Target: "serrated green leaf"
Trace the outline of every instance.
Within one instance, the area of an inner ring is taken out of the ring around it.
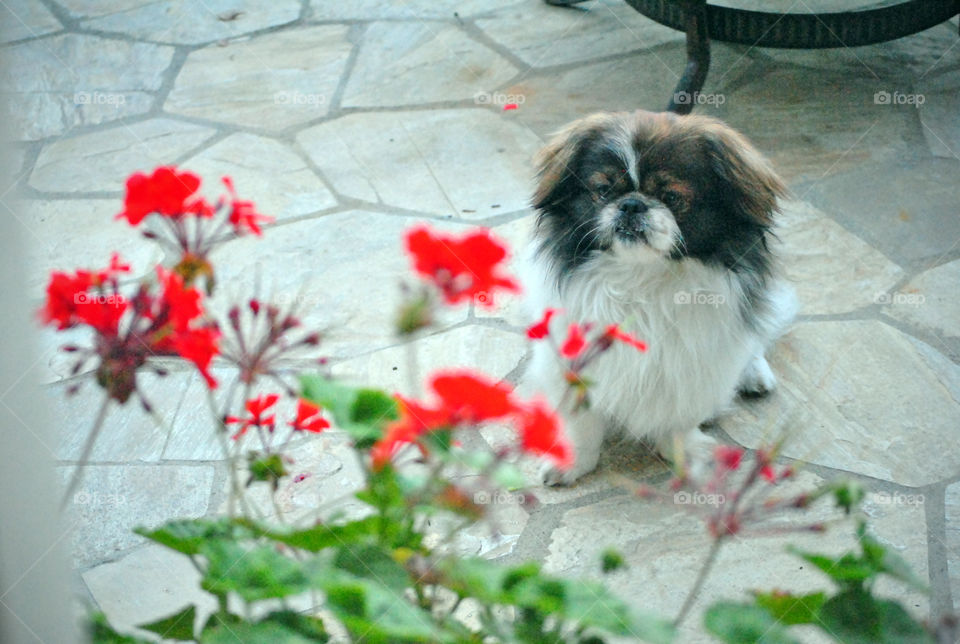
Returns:
[[[147,640],[122,634],[115,631],[109,624],[106,618],[103,614],[98,612],[90,615],[88,625],[91,642],[94,644],[154,644]]]
[[[190,605],[176,613],[165,618],[138,626],[138,628],[156,633],[163,639],[169,639],[181,641],[194,641],[194,624],[196,616],[196,609],[194,605]]]
[[[370,447],[382,436],[382,428],[384,424],[398,417],[396,401],[386,393],[375,389],[350,387],[317,375],[303,375],[300,379],[303,397],[320,405],[330,412],[339,428],[349,433],[357,447],[363,449]]]
[[[804,595],[794,595],[787,593],[758,593],[754,593],[756,604],[768,611],[774,619],[785,625],[805,624],[815,622],[817,612],[826,600],[826,594],[821,592]]]
[[[809,553],[790,546],[788,550],[804,559],[818,568],[842,586],[859,585],[876,575],[879,571],[877,566],[867,561],[848,553],[838,558],[834,558],[814,553]]]
[[[255,623],[242,622],[227,624],[215,624],[201,635],[201,644],[236,644],[240,642],[254,644],[314,644],[327,642],[329,638],[320,620],[287,611],[275,612]]]
[[[899,604],[893,601],[876,599],[866,591],[859,589],[853,589],[841,593],[827,600],[819,612],[819,617],[825,631],[846,644],[933,644],[934,640],[917,621],[912,618]]]
[[[369,516],[364,518],[341,525],[318,524],[310,528],[299,530],[277,530],[252,522],[247,523],[256,534],[292,547],[313,552],[319,552],[325,549],[355,543],[368,542],[374,539],[379,528],[380,520],[378,516]]]
[[[221,541],[210,541],[201,546],[200,553],[208,559],[208,566],[201,584],[204,590],[220,595],[233,591],[246,601],[283,597],[298,594],[308,589],[307,579],[303,572],[301,563],[281,554],[272,546],[258,546],[247,548],[236,543]]]
[[[709,607],[704,616],[704,625],[707,631],[728,644],[799,644],[765,609],[755,605],[730,602],[719,602]]]

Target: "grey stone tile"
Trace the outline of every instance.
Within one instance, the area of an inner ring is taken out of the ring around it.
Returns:
[[[129,277],[139,277],[148,273],[164,257],[160,246],[142,239],[137,231],[125,223],[114,221],[115,214],[122,209],[122,201],[92,199],[88,200],[59,200],[23,201],[15,205],[16,218],[23,228],[23,237],[28,245],[28,266],[26,287],[31,296],[39,298],[43,295],[51,271],[56,270],[71,272],[77,269],[99,269],[107,266],[112,252],[117,252],[133,267]]]
[[[960,483],[954,483],[945,489],[945,544],[949,582],[955,610],[960,609]]]
[[[524,3],[502,9],[490,17],[476,20],[476,24],[489,36],[520,58],[531,67],[543,67],[593,59],[611,55],[646,49],[671,41],[683,41],[683,34],[647,19],[624,3],[607,0],[584,2],[573,8],[554,7],[538,2]]]
[[[211,309],[224,316],[229,302],[245,302],[252,294],[287,308],[295,306],[306,329],[323,331],[323,341],[317,352],[328,357],[346,357],[395,344],[393,317],[400,303],[399,282],[415,283],[409,261],[403,250],[403,232],[419,221],[415,219],[358,211],[348,211],[266,229],[262,238],[246,237],[226,244],[211,257],[217,269],[218,290],[211,302]],[[465,305],[454,309],[444,308],[437,317],[438,328],[444,328],[464,319],[468,313]]]
[[[767,72],[734,91],[725,93],[726,101],[716,109],[716,114],[747,136],[769,157],[779,172],[792,184],[804,179],[817,180],[884,161],[915,157],[917,149],[908,142],[919,136],[913,107],[875,103],[875,95],[888,85],[874,78],[852,77],[847,74],[774,66]]]
[[[612,546],[624,555],[627,568],[601,577],[611,590],[637,609],[664,616],[676,615],[705,559],[710,541],[705,521],[676,504],[644,501],[624,494],[565,512],[560,528],[553,533],[544,567],[551,573],[600,580],[600,554]],[[730,540],[722,549],[714,569],[679,634],[679,642],[714,642],[702,631],[702,611],[718,600],[743,601],[751,590],[779,590],[800,593],[832,588],[831,580],[784,550],[787,543],[808,551],[838,556],[857,547],[852,522],[834,523],[825,534],[790,534],[762,537],[744,536]],[[916,529],[925,523],[921,505],[896,505],[871,502],[866,503],[872,533],[906,559],[921,579],[927,577],[927,551],[924,531]],[[820,521],[838,522],[842,515],[824,502],[797,516],[786,516],[771,522],[780,530]],[[882,584],[876,592],[903,601],[914,615],[924,618],[928,601],[919,592],[904,592],[900,585]],[[805,473],[787,487],[794,494],[814,488],[821,481],[814,475]],[[782,490],[777,496],[792,493]]]
[[[467,369],[479,371],[494,379],[501,379],[517,366],[527,349],[527,340],[518,334],[483,326],[465,326],[429,336],[415,342],[412,348],[405,345],[386,349],[354,358],[334,365],[331,370],[334,376],[355,384],[376,387],[410,396],[422,394],[427,379],[435,372],[454,369]],[[414,376],[419,384],[419,392],[411,389],[410,351],[416,364]]]
[[[327,188],[306,165],[304,161],[284,144],[271,139],[244,133],[239,133],[230,136],[187,160],[182,166],[201,175],[205,183],[204,191],[212,201],[225,190],[219,178],[230,175],[241,198],[253,200],[259,211],[280,220],[307,214],[336,206],[336,200]]]
[[[957,297],[957,288],[960,283],[960,260],[955,260],[924,272],[912,279],[895,293],[884,298],[887,312],[894,317],[919,326],[939,337],[960,337],[960,301]]]
[[[357,60],[345,90],[342,103],[346,107],[397,106],[473,98],[478,93],[504,83],[518,72],[507,60],[469,37],[457,27],[430,22],[384,22],[371,24],[364,35]]]
[[[131,43],[87,35],[68,34],[15,45],[5,51],[5,64],[0,73],[0,82],[8,93],[3,100],[10,130],[15,139],[34,140],[63,133],[77,126],[102,123],[145,112],[151,108],[153,101],[151,92],[160,88],[163,73],[171,62],[174,48],[144,43]],[[28,75],[20,72],[26,69],[32,70]]]
[[[960,71],[955,70],[944,74],[921,78],[916,87],[916,94],[922,97],[923,102],[919,108],[924,135],[931,153],[936,156],[952,159],[960,159],[960,125],[956,116],[960,111]]]
[[[902,269],[857,237],[807,203],[796,201],[784,202],[776,234],[779,240],[774,247],[781,259],[785,274],[797,290],[802,314],[826,314],[847,312],[876,303],[903,275]]]
[[[108,191],[123,191],[126,177],[136,171],[148,172],[158,166],[167,165],[212,136],[215,132],[212,128],[161,118],[128,125],[123,125],[90,134],[57,140],[43,148],[35,164],[28,183],[37,190],[56,192]]]
[[[140,373],[138,377],[138,385],[153,408],[152,414],[144,410],[138,398],[133,396],[124,406],[113,401],[103,428],[98,434],[89,460],[96,462],[155,462],[159,460],[185,391],[189,375],[176,372],[162,378],[149,373]],[[59,385],[44,389],[61,432],[56,457],[61,460],[79,460],[104,397],[104,391],[91,379],[73,396],[66,395],[67,385]]]
[[[197,3],[169,0],[157,2],[142,0],[136,3],[123,1],[115,4],[119,6],[106,13],[101,6],[93,10],[101,16],[81,22],[84,28],[125,34],[140,39],[175,44],[197,44],[240,36],[250,32],[277,26],[294,21],[299,17],[301,3],[297,0],[275,0],[271,2],[244,3],[233,0],[207,0]]]
[[[82,577],[91,594],[113,627],[123,633],[136,633],[141,636],[155,638],[154,634],[146,631],[134,630],[135,626],[155,621],[173,614],[192,604],[199,607],[194,629],[201,628],[209,615],[217,610],[217,602],[214,596],[203,591],[200,586],[201,576],[187,556],[161,546],[151,544],[135,551],[114,562],[106,563],[86,571]]]
[[[332,25],[293,29],[265,35],[249,40],[231,41],[223,45],[212,45],[192,52],[186,60],[164,105],[169,112],[251,127],[278,130],[325,115],[346,63],[351,47],[346,37],[347,26]]]
[[[465,17],[488,13],[502,7],[518,4],[523,0],[406,0],[402,2],[384,2],[380,0],[354,0],[350,2],[332,2],[328,0],[311,0],[310,5],[313,19],[322,20],[371,20],[394,19],[451,18],[456,16]]]
[[[531,214],[514,221],[494,227],[493,233],[508,245],[509,251],[506,266],[506,272],[518,281],[523,279],[522,264],[527,245],[533,230],[535,216]],[[494,308],[474,306],[474,315],[480,318],[500,318],[515,326],[524,327],[532,323],[538,312],[529,312],[525,310],[523,293],[507,293],[499,296],[494,302]],[[521,285],[527,290],[530,285]]]
[[[512,121],[511,112],[494,112],[482,109],[454,109],[449,110],[356,114],[318,125],[300,133],[297,139],[337,191],[351,197],[392,205],[416,211],[478,219],[525,208],[532,190],[530,159],[541,143],[527,128]]]
[[[960,419],[960,369],[929,346],[877,321],[841,321],[800,324],[780,341],[768,359],[781,384],[768,400],[742,404],[739,413],[720,422],[723,428],[738,442],[751,448],[775,439],[784,431],[788,439],[783,455],[908,486],[923,486],[955,475],[960,467],[960,447],[955,439]]]
[[[0,43],[35,37],[58,31],[61,27],[60,22],[39,2],[28,0],[8,0],[0,9]]]
[[[137,465],[97,465],[86,467],[81,481],[66,510],[65,521],[73,548],[75,567],[82,568],[111,559],[121,551],[147,541],[131,531],[136,526],[154,527],[174,518],[198,518],[207,512],[214,471],[212,466]],[[59,467],[65,481],[72,475],[75,466]]]
[[[960,194],[960,161],[930,158],[912,163],[878,163],[862,166],[849,172],[833,174],[817,182],[805,192],[807,200],[831,215],[846,227],[890,258],[906,267],[924,258],[937,258],[956,247],[960,234],[960,219],[957,215],[957,201]]]

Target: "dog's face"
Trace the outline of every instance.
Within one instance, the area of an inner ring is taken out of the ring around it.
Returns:
[[[533,203],[540,213],[539,228],[545,248],[564,269],[574,268],[595,257],[607,254],[633,262],[674,261],[692,258],[733,267],[739,255],[764,242],[764,231],[768,228],[784,186],[765,159],[740,135],[719,121],[705,117],[641,112],[627,113],[601,113],[574,123],[557,135],[541,153],[537,163],[539,182]]]

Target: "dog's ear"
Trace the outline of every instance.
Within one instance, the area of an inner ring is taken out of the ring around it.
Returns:
[[[728,191],[727,198],[737,212],[748,219],[767,227],[772,223],[774,213],[778,211],[778,198],[787,195],[787,188],[770,163],[746,138],[722,123],[715,121],[703,126],[713,169]]]
[[[573,182],[578,182],[575,172],[576,164],[581,151],[593,141],[597,140],[610,125],[614,118],[614,114],[600,113],[573,122],[555,134],[544,148],[540,150],[534,160],[536,170],[537,184],[533,199],[534,207],[542,210],[565,199],[569,191],[577,188]]]

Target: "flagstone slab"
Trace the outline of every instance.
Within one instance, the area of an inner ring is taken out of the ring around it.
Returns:
[[[294,307],[306,329],[322,331],[323,339],[317,353],[333,358],[349,357],[398,343],[393,328],[393,321],[401,300],[400,283],[417,284],[402,246],[404,231],[423,220],[359,211],[348,211],[267,228],[262,237],[249,236],[224,245],[211,256],[217,271],[218,290],[210,301],[211,309],[225,315],[229,303],[244,302],[253,295],[277,304],[284,310]],[[436,317],[439,330],[466,319],[467,306],[443,307]],[[447,224],[446,229],[458,229]]]
[[[300,13],[300,2],[296,0],[274,0],[270,2],[249,3],[238,0],[205,0],[201,2],[191,2],[187,0],[171,0],[159,1],[142,0],[126,8],[121,8],[82,22],[83,27],[100,31],[121,33],[139,39],[166,43],[190,45],[237,37],[251,32],[278,26],[297,20]]]
[[[364,20],[446,18],[465,17],[488,13],[502,7],[518,4],[518,0],[355,0],[349,2],[332,2],[328,0],[310,0],[311,18],[318,20]]]
[[[896,318],[918,326],[938,336],[960,337],[960,301],[957,297],[957,288],[960,283],[960,260],[955,260],[919,274],[896,292],[885,297],[884,302],[886,312]]]
[[[153,408],[152,413],[145,412],[136,394],[123,405],[112,400],[103,428],[97,434],[89,460],[96,462],[154,462],[159,461],[185,392],[188,374],[174,373],[162,378],[142,371],[137,378],[139,388]],[[79,461],[90,436],[94,422],[104,400],[105,393],[91,377],[75,395],[67,395],[68,385],[59,385],[43,389],[60,433],[56,454],[59,460]]]
[[[531,213],[508,223],[497,226],[492,229],[495,235],[507,244],[509,252],[505,265],[505,272],[513,278],[520,282],[523,289],[528,290],[531,285],[521,283],[524,278],[523,269],[524,258],[527,252],[527,245],[531,237],[535,221],[535,215]],[[479,318],[498,318],[516,327],[524,328],[532,322],[537,313],[527,311],[524,305],[524,293],[499,293],[493,301],[494,307],[474,305],[474,315]]]
[[[370,25],[364,35],[357,59],[341,103],[346,107],[396,106],[473,98],[478,92],[500,85],[514,76],[518,71],[507,60],[471,38],[458,27],[430,22],[381,22]]]
[[[347,39],[347,26],[332,25],[293,29],[264,35],[248,40],[231,41],[222,45],[213,45],[191,52],[184,64],[164,105],[164,109],[169,112],[273,131],[325,116],[352,47]]]
[[[960,444],[955,440],[960,421],[960,368],[930,346],[878,321],[840,321],[799,324],[779,342],[768,358],[780,384],[768,400],[742,403],[737,414],[721,421],[721,425],[734,440],[752,449],[787,432],[788,439],[783,455],[912,487],[925,485],[954,476],[960,469]]]
[[[778,240],[775,247],[787,278],[797,291],[802,314],[828,314],[849,312],[881,301],[885,293],[903,276],[903,270],[880,253],[809,204],[798,201],[783,202],[776,233]]]
[[[600,0],[581,3],[572,8],[556,7],[541,3],[523,3],[502,9],[490,17],[478,19],[475,24],[486,34],[520,58],[531,67],[544,67],[593,59],[611,55],[646,49],[672,41],[684,41],[683,33],[663,26],[643,16],[624,3],[611,0]]]
[[[176,613],[191,604],[197,606],[198,613],[194,627],[198,632],[208,615],[218,610],[216,597],[200,589],[201,575],[187,556],[159,545],[150,544],[127,555],[121,559],[92,568],[82,574],[83,581],[112,626],[120,632],[155,638],[155,634],[135,629],[137,625],[149,623]]]
[[[61,24],[49,11],[43,4],[34,0],[7,0],[0,8],[0,43],[36,37],[57,31],[61,28]]]
[[[813,74],[807,69],[770,65],[769,71],[756,73],[750,82],[726,95],[726,101],[716,109],[716,114],[753,141],[771,160],[776,169],[792,184],[803,178],[819,182],[824,176],[833,177],[848,170],[871,167],[878,162],[912,156],[913,146],[908,143],[916,134],[916,116],[909,107],[875,103],[875,95],[890,84],[869,76],[824,72]]]
[[[813,184],[806,193],[806,200],[830,214],[840,223],[888,257],[904,266],[938,259],[957,247],[960,231],[957,187],[960,183],[960,161],[937,158],[926,158],[914,161],[906,160],[867,165],[845,173],[831,174]]]
[[[23,237],[28,245],[28,266],[26,286],[30,295],[39,298],[44,292],[51,271],[73,271],[79,268],[98,269],[107,267],[113,252],[119,252],[123,260],[131,264],[132,270],[125,278],[141,277],[151,271],[164,255],[160,246],[142,238],[139,231],[124,222],[114,220],[116,213],[122,210],[122,201],[101,199],[79,200],[63,200],[21,201],[14,206],[17,220],[23,227]]]
[[[29,179],[29,185],[37,190],[55,192],[122,191],[127,177],[135,171],[149,172],[158,166],[171,164],[215,134],[215,130],[211,128],[164,118],[157,118],[75,137],[58,139],[41,150]]]
[[[177,518],[198,518],[206,514],[214,477],[213,466],[151,465],[91,465],[86,467],[76,493],[69,499],[65,515],[73,548],[75,567],[82,568],[114,558],[122,551],[147,540],[131,532],[137,526],[155,527],[169,520]],[[65,482],[69,479],[76,467],[71,465],[58,468]]]
[[[441,214],[468,219],[478,219],[522,209],[527,205],[532,189],[530,160],[540,145],[539,139],[526,128],[512,121],[510,112],[496,113],[482,109],[453,109],[448,110],[354,114],[321,124],[300,133],[296,139],[339,193],[367,201],[387,204],[419,212]]]
[[[278,220],[300,216],[331,208],[337,204],[337,200],[300,157],[286,145],[275,140],[246,133],[238,133],[228,137],[187,160],[182,165],[200,175],[204,181],[202,191],[212,200],[226,192],[220,178],[227,175],[232,178],[240,198],[253,200],[259,212],[272,216]]]
[[[332,375],[353,384],[376,387],[410,396],[426,395],[426,382],[433,373],[445,370],[467,369],[480,372],[496,380],[502,379],[516,367],[527,351],[527,339],[519,334],[487,326],[469,325],[425,337],[414,342],[412,346],[403,345],[382,350],[338,363],[331,368]]]
[[[34,140],[60,134],[76,127],[111,121],[148,111],[153,105],[153,92],[160,88],[163,73],[172,61],[173,48],[156,44],[126,42],[97,36],[66,34],[10,46],[4,53],[4,65],[0,72],[0,83],[5,89],[4,105],[11,134],[18,140]],[[32,70],[29,74],[20,73],[25,69]],[[78,66],[75,61],[86,61]]]
[[[916,94],[922,97],[922,103],[919,107],[920,118],[923,128],[923,133],[931,153],[939,157],[954,159],[960,158],[960,125],[956,116],[960,111],[960,71],[954,70],[947,73],[921,78],[916,85]]]
[[[544,568],[551,573],[604,581],[613,593],[643,612],[669,617],[677,613],[706,558],[710,542],[705,520],[678,503],[645,501],[629,495],[620,495],[565,512],[560,527],[553,532]],[[792,533],[774,537],[735,537],[723,547],[713,570],[680,631],[679,641],[694,643],[715,642],[702,631],[702,613],[708,605],[721,600],[746,601],[751,590],[771,591],[775,589],[797,593],[831,589],[833,583],[824,575],[784,549],[788,543],[805,550],[835,556],[857,549],[853,521],[842,521],[842,513],[823,502],[798,515],[781,517],[770,524],[786,531],[823,520],[831,522],[826,534]],[[864,507],[870,518],[870,531],[883,543],[906,560],[920,579],[927,579],[927,552],[923,511],[922,504],[902,505],[867,502]],[[925,619],[929,600],[919,592],[905,590],[901,585],[883,580],[876,587],[878,594],[900,600],[914,616]],[[611,546],[624,556],[626,568],[603,576],[600,570],[601,553]],[[784,488],[793,494],[814,489],[822,480],[804,472],[797,481]]]
[[[684,69],[686,62],[685,48],[680,42],[657,50],[599,63],[581,65],[556,71],[547,71],[530,76],[490,94],[491,100],[518,103],[518,109],[510,114],[545,139],[570,122],[599,111],[633,111],[639,109],[658,112],[665,108]],[[734,100],[724,92],[728,85],[748,74],[755,64],[738,50],[722,43],[711,43],[711,71],[697,100],[696,113],[715,116],[718,112],[718,103]]]

